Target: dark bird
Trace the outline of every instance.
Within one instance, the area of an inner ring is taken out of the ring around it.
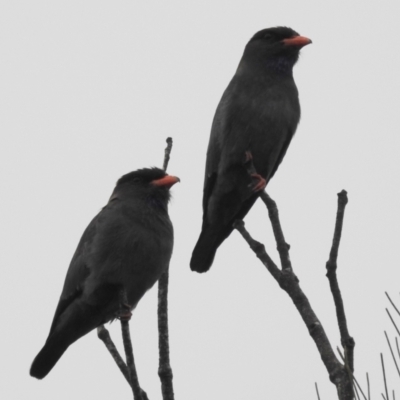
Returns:
[[[276,27],[262,30],[255,34],[247,44],[236,72],[224,93],[217,108],[213,121],[207,154],[203,199],[203,221],[201,233],[193,252],[190,265],[192,270],[199,272],[206,272],[212,265],[217,249],[233,230],[233,224],[235,220],[244,218],[268,182],[274,175],[285,154],[297,127],[300,117],[300,107],[297,90],[293,77],[293,68],[299,57],[299,50],[312,41],[287,27]],[[252,157],[257,174],[250,176],[244,165],[246,158]]]
[[[178,182],[179,178],[168,175],[160,168],[138,170],[127,174],[119,179],[108,203],[91,222],[84,232],[73,257],[68,270],[61,295],[45,345],[33,361],[30,372],[31,376],[41,379],[46,376],[71,344],[95,328],[117,317],[120,311],[121,291],[125,291],[130,310],[134,308],[142,297],[155,283],[169,264],[173,247],[173,228],[168,214],[169,190],[171,186]]]

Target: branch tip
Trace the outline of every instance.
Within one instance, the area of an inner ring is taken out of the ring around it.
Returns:
[[[338,193],[338,195],[339,199],[345,203],[346,205],[348,202],[348,195],[347,197],[348,192],[347,191],[343,189],[342,191]]]
[[[167,169],[170,158],[171,150],[172,152],[173,141],[171,137],[168,137],[166,140],[167,145],[164,152],[164,157],[163,168],[165,172]]]

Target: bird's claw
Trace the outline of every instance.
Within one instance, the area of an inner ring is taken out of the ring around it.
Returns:
[[[121,321],[129,321],[131,318],[132,314],[130,305],[126,303],[121,303],[121,308],[118,313],[117,318]]]
[[[131,312],[126,312],[128,313],[120,313],[118,317],[119,320],[123,322],[127,322],[131,320],[132,314]]]
[[[257,174],[251,174],[252,179],[257,182],[254,182],[251,184],[253,192],[257,192],[261,191],[265,189],[267,185],[267,181],[261,175]]]
[[[129,321],[131,319],[132,313],[129,311],[121,312],[123,311],[119,312],[118,317],[119,320],[125,322]]]

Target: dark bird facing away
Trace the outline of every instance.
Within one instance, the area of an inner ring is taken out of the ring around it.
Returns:
[[[203,199],[203,221],[201,233],[193,252],[190,265],[192,270],[199,272],[206,272],[212,265],[217,249],[233,230],[233,224],[235,220],[244,218],[268,182],[274,175],[285,154],[297,127],[300,117],[300,107],[297,90],[293,77],[292,69],[299,57],[299,50],[312,41],[287,27],[276,27],[262,30],[255,34],[245,47],[244,53],[234,76],[224,93],[217,108],[213,121],[207,154]],[[258,174],[250,177],[244,165],[245,155],[252,157],[255,168]]]
[[[169,264],[173,247],[173,228],[168,214],[169,188],[180,180],[176,177],[168,175],[159,168],[138,170],[124,175],[119,179],[108,203],[91,222],[84,232],[70,264],[60,298],[46,343],[32,363],[30,374],[40,380],[46,376],[71,344],[95,328],[117,317],[120,310],[120,291],[125,291],[130,308],[134,308],[142,297],[155,283]]]

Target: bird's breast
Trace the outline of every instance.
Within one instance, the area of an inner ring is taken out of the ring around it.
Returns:
[[[224,113],[220,117],[220,128],[223,133],[221,147],[227,148],[227,157],[234,163],[241,162],[244,152],[248,150],[252,151],[256,166],[259,164],[260,173],[264,174],[269,168],[266,164],[273,164],[279,151],[294,134],[300,117],[300,108],[297,89],[293,81],[285,82],[279,84],[272,82],[266,83],[260,80],[254,80],[237,86],[230,94],[223,109]]]
[[[151,288],[168,266],[172,252],[173,242],[173,234],[172,225],[167,214],[163,215],[143,209],[139,212],[131,213],[128,207],[119,213],[119,218],[115,218],[96,239],[90,259],[90,267],[92,272],[88,280],[88,294],[96,292],[99,283],[117,287],[125,287],[130,305],[135,305],[147,290]]]

